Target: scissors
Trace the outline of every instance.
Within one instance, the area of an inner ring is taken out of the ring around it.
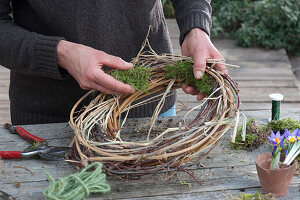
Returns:
[[[10,124],[6,123],[5,125],[4,123],[4,128],[8,129],[12,134],[17,134],[22,138],[32,144],[31,145],[23,151],[0,151],[0,156],[4,159],[28,159],[38,157],[47,160],[59,161],[64,159],[65,154],[70,150],[71,150],[71,147],[62,147],[48,146],[48,143],[43,139],[33,135],[28,132],[23,128],[19,126],[13,126]]]

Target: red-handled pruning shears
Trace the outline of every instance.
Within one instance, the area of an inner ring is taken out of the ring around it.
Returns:
[[[17,127],[11,125],[11,124],[6,123],[5,125],[4,123],[4,128],[10,130],[8,131],[12,134],[17,134],[25,140],[31,143],[31,144],[35,142],[35,141],[40,143],[45,140],[31,134],[23,128],[19,126],[15,126]]]
[[[64,160],[64,156],[67,151],[71,150],[71,148],[69,147],[58,147],[48,146],[47,142],[43,139],[38,137],[31,134],[21,127],[15,127],[10,124],[4,124],[4,128],[8,129],[12,134],[17,134],[24,139],[32,144],[30,147],[26,148],[23,152],[19,151],[0,151],[0,156],[4,159],[27,159],[32,158],[38,156],[44,159],[49,160]]]

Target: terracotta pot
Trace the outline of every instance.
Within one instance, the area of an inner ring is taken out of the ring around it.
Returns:
[[[256,165],[257,172],[261,185],[264,194],[267,194],[271,193],[273,194],[277,197],[282,197],[286,195],[295,170],[296,168],[296,164],[295,160],[292,162],[290,166],[284,165],[282,164],[279,169],[270,170],[270,166],[272,157],[271,153],[267,153],[259,155],[258,155],[255,161]],[[281,156],[281,161],[283,161],[285,156]]]

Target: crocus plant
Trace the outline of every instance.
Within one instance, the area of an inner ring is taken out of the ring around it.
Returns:
[[[270,169],[274,169],[279,168],[280,158],[281,153],[285,150],[286,156],[284,161],[283,164],[290,165],[293,160],[300,154],[300,131],[299,129],[295,129],[291,134],[288,129],[284,129],[286,130],[282,136],[279,131],[275,133],[271,130],[271,134],[268,138],[270,142],[274,144],[274,149],[272,157],[272,161],[271,164]]]

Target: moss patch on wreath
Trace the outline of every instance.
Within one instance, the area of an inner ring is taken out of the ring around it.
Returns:
[[[143,91],[143,92],[147,91],[148,85],[148,81],[150,80],[151,70],[151,69],[152,68],[143,66],[137,65],[132,68],[128,70],[112,70],[110,71],[110,75],[115,78],[115,79],[127,84],[131,85],[135,90],[139,91]]]
[[[166,72],[165,76],[171,78],[178,80],[182,80],[187,85],[192,86],[196,88],[202,93],[204,93],[207,97],[211,94],[215,84],[214,80],[213,80],[209,74],[205,73],[203,77],[201,79],[197,79],[194,77],[193,68],[193,64],[187,60],[182,60],[184,61],[178,60],[175,65],[167,65],[166,68],[167,74]]]
[[[187,85],[195,87],[202,93],[204,93],[207,97],[211,94],[213,89],[215,85],[215,81],[209,74],[205,73],[201,79],[195,79],[193,72],[193,65],[190,61],[186,60],[179,60],[173,65],[168,65],[163,68],[165,72],[165,77],[175,79],[180,82],[184,83]],[[127,70],[111,70],[109,74],[115,78],[115,79],[127,84],[131,85],[135,90],[139,91],[146,92],[148,87],[148,83],[150,80],[151,72],[151,68],[143,66],[137,65],[131,69]]]

